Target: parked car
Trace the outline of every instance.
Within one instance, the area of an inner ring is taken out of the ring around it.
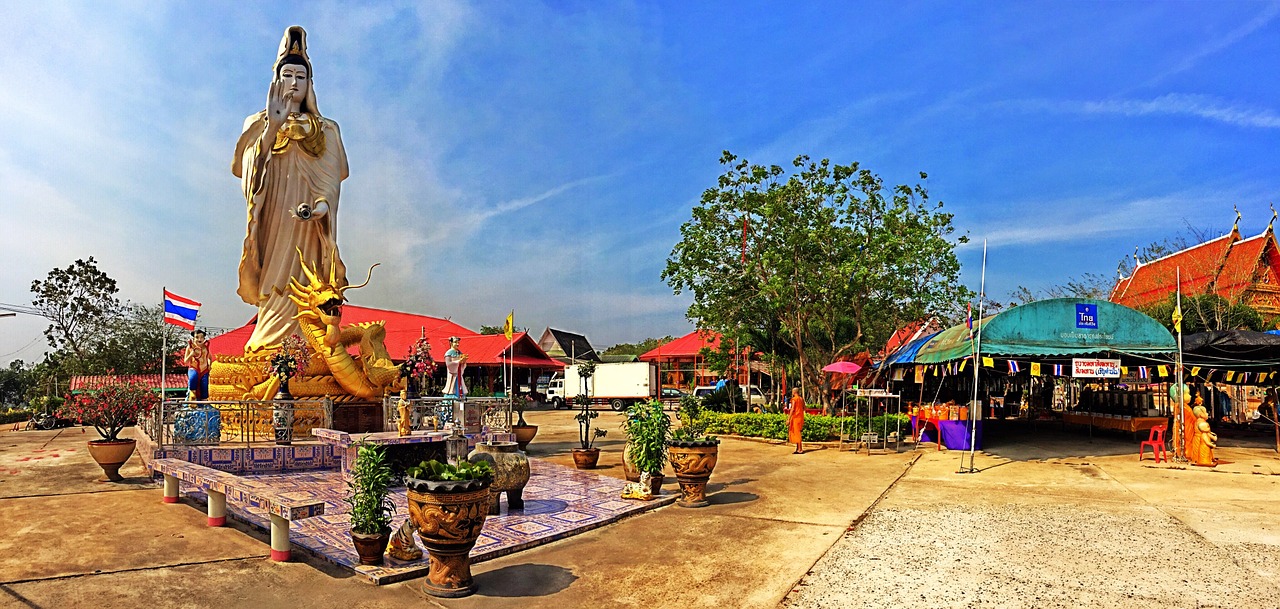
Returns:
[[[758,386],[754,385],[740,386],[743,396],[751,406],[759,406],[762,408],[768,404],[768,399]],[[710,395],[716,391],[715,386],[709,385],[704,386],[699,386],[694,389],[693,395],[700,397],[705,397]]]
[[[673,388],[662,388],[662,399],[679,399],[684,397],[689,394],[679,389]]]

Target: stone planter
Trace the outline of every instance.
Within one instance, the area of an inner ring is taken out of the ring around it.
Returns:
[[[115,441],[97,440],[88,442],[90,454],[103,470],[108,481],[118,482],[124,479],[119,473],[119,469],[129,460],[135,450],[136,442],[133,438]]]
[[[536,435],[539,427],[535,425],[513,425],[512,429],[515,435],[518,446],[521,451],[527,450],[527,447]]]
[[[351,535],[353,544],[359,556],[361,565],[382,565],[383,557],[390,539],[390,531],[372,535],[363,534],[352,531]]]
[[[530,477],[530,466],[526,455],[518,449],[516,442],[482,442],[466,457],[473,463],[483,460],[489,462],[494,471],[494,478],[490,488],[491,501],[488,514],[497,516],[500,512],[500,494],[506,491],[509,509],[523,509],[522,492]]]
[[[473,548],[482,530],[490,501],[489,480],[453,481],[437,482],[409,478],[406,480],[409,516],[429,556],[429,572],[423,584],[423,590],[429,595],[447,598],[456,598],[473,594],[477,588],[472,577],[469,553]]]
[[[597,466],[600,452],[599,448],[584,449],[576,448],[572,450],[574,462],[577,469],[593,469]]]
[[[634,463],[632,456],[633,449],[631,443],[628,441],[624,447],[622,464],[625,479],[630,482],[639,482],[641,473]]]
[[[676,441],[668,442],[668,459],[674,471],[680,487],[681,497],[676,503],[681,506],[691,508],[704,507],[709,504],[705,496],[705,486],[714,469],[718,459],[718,439],[697,441]]]

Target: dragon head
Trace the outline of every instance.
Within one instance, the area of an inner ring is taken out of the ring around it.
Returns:
[[[336,265],[331,260],[329,277],[327,281],[321,279],[312,267],[308,265],[300,250],[298,250],[300,265],[308,283],[304,284],[291,276],[289,297],[297,306],[298,312],[293,318],[302,322],[325,327],[325,344],[331,347],[338,345],[339,340],[342,306],[346,299],[345,294],[346,290],[356,289],[366,286],[371,278],[372,271],[378,264],[371,265],[365,283],[338,287],[335,275]],[[336,250],[331,256],[336,259]]]

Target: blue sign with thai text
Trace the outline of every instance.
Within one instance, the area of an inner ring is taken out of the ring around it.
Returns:
[[[1097,304],[1092,304],[1078,303],[1076,306],[1076,327],[1082,329],[1098,329],[1098,323]]]

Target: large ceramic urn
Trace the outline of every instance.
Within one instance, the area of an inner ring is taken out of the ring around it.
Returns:
[[[705,487],[713,471],[718,459],[718,439],[708,439],[689,441],[668,441],[668,459],[675,473],[680,489],[681,497],[677,502],[679,506],[692,508],[704,507],[709,504],[705,496]]]
[[[95,440],[88,443],[90,454],[103,470],[108,481],[118,482],[125,479],[119,474],[120,468],[127,462],[135,451],[136,442],[133,438],[115,441],[101,440]]]
[[[468,456],[468,460],[474,463],[481,461],[488,461],[494,470],[494,477],[490,489],[490,504],[488,510],[488,515],[498,515],[500,511],[500,495],[506,492],[509,509],[523,509],[524,505],[522,495],[523,490],[530,478],[530,467],[526,454],[520,451],[516,442],[494,441],[496,442],[480,442]]]
[[[410,478],[406,479],[409,516],[429,556],[429,572],[423,584],[424,591],[429,595],[448,598],[464,597],[474,593],[477,588],[471,574],[470,554],[482,530],[490,501],[489,480],[449,481],[431,481]]]

